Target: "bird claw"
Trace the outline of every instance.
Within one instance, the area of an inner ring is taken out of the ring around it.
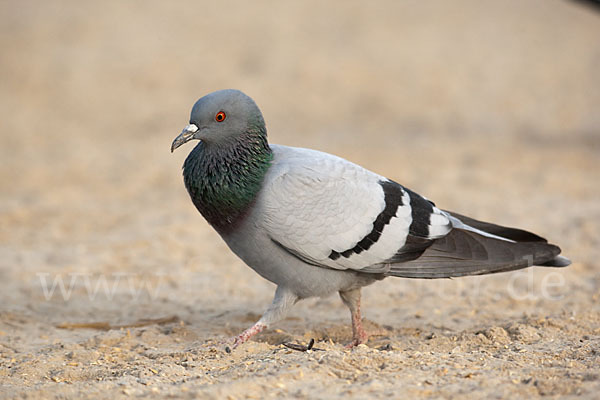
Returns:
[[[351,349],[360,345],[361,344],[365,344],[366,342],[366,340],[362,341],[357,339],[354,339],[354,340],[345,346],[345,348],[350,349]]]
[[[232,339],[232,343],[231,347],[234,349],[238,347],[240,345],[246,342],[249,339],[243,337],[243,334],[241,334],[233,338]]]
[[[230,351],[236,348],[247,341],[253,336],[259,333],[264,330],[267,326],[261,323],[257,323],[252,326],[237,336],[229,339],[225,343],[231,345]],[[230,346],[226,346],[226,352],[228,347]]]
[[[361,325],[359,330],[358,328],[358,332],[353,335],[353,339],[350,343],[345,346],[346,348],[351,349],[360,345],[361,344],[365,344],[368,340],[369,336],[364,330]]]

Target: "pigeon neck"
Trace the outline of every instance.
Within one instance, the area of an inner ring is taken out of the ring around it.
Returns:
[[[194,148],[185,161],[183,168],[184,182],[194,204],[207,221],[221,234],[230,232],[244,219],[259,191],[264,177],[274,157],[267,141],[265,129],[258,129],[254,131],[249,131],[226,144],[209,143],[201,142]]]

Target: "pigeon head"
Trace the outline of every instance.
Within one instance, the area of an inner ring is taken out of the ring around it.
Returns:
[[[183,170],[184,182],[194,204],[211,225],[222,233],[232,230],[243,219],[260,189],[264,177],[273,160],[273,153],[267,141],[266,129],[262,114],[252,99],[238,90],[221,90],[202,97],[193,106],[189,123],[171,145],[171,152],[190,140],[200,140],[184,161]]]
[[[262,114],[258,107],[252,99],[240,91],[231,89],[226,89],[211,93],[199,99],[194,105],[191,112],[190,122],[174,140],[171,147],[171,152],[190,140],[199,140],[208,145],[226,145],[236,142],[241,136],[248,134],[266,136],[266,129]]]

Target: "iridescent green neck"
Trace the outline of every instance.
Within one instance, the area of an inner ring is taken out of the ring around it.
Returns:
[[[226,143],[209,143],[201,142],[194,148],[185,161],[183,171],[185,185],[195,206],[211,225],[221,234],[229,232],[239,224],[247,214],[261,187],[263,179],[273,159],[273,154],[268,144],[264,130],[258,129],[254,131],[246,132]]]

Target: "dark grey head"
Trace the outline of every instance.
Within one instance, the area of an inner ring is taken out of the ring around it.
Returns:
[[[173,142],[171,148],[172,152],[181,145],[193,139],[200,140],[208,144],[226,144],[233,141],[241,135],[250,132],[257,134],[266,135],[265,125],[261,112],[253,100],[239,90],[227,89],[211,93],[199,99],[192,108],[189,124]]]

